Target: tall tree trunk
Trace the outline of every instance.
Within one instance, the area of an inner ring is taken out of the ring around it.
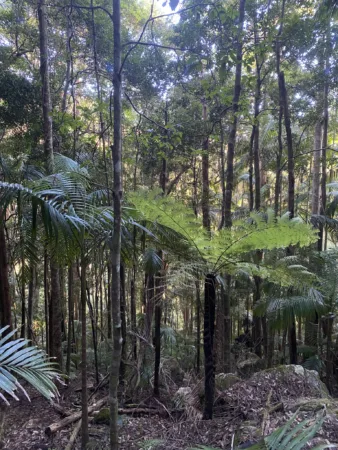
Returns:
[[[254,115],[253,136],[253,152],[255,181],[255,207],[256,211],[259,211],[261,207],[261,167],[259,142],[260,134],[259,119],[261,99],[261,65],[257,54],[255,55],[256,63],[256,85],[255,96]],[[253,340],[254,350],[258,357],[262,357],[262,340],[263,323],[262,318],[255,313],[255,307],[260,300],[261,296],[261,288],[262,280],[259,276],[255,276],[254,279],[255,285],[255,289],[253,305],[254,310],[253,313]],[[255,44],[258,45],[259,41],[258,36],[256,18],[255,19],[255,27],[254,32]],[[260,264],[263,258],[263,251],[257,251],[256,254],[257,263]]]
[[[328,74],[330,70],[330,60],[329,60],[331,52],[331,38],[330,23],[329,21],[327,26],[326,47],[325,70],[325,78],[323,100],[323,130],[322,153],[321,157],[322,167],[321,192],[321,202],[320,213],[325,216],[326,210],[326,201],[327,167],[327,157],[328,135],[328,128],[329,116],[328,103],[329,83],[329,79]],[[318,246],[319,250],[325,250],[325,229],[322,225],[320,229]]]
[[[52,260],[50,265],[51,287],[51,295],[49,305],[49,350],[50,356],[55,357],[57,362],[62,370],[62,335],[61,331],[62,315],[60,296],[60,284],[59,269]]]
[[[312,186],[312,198],[311,213],[315,215],[319,214],[320,210],[320,167],[321,151],[322,129],[322,125],[321,120],[318,120],[315,125],[314,146],[313,163]]]
[[[48,49],[48,39],[47,16],[45,0],[38,0],[38,15],[39,27],[40,49],[40,72],[42,88],[42,103],[43,121],[44,143],[44,148],[47,171],[50,175],[53,171],[54,167],[53,140],[52,117],[52,106],[50,90],[49,62]],[[51,261],[51,296],[49,308],[50,313],[49,328],[49,346],[50,356],[57,357],[55,358],[62,368],[62,348],[61,323],[62,319],[59,278],[59,272],[55,262]]]
[[[73,274],[73,265],[70,263],[68,271],[68,332],[67,351],[66,368],[66,372],[68,376],[70,375],[71,359],[72,348],[74,332],[74,296],[73,281],[74,283]]]
[[[213,416],[214,390],[215,390],[215,371],[214,348],[215,315],[216,296],[215,281],[215,276],[212,274],[208,274],[205,279],[204,310],[204,346],[205,368],[205,400],[203,416],[203,420],[211,420]]]
[[[283,102],[284,116],[284,121],[286,133],[287,146],[288,154],[288,210],[290,214],[290,219],[294,218],[295,206],[295,186],[294,163],[293,144],[292,140],[291,121],[288,104],[288,99],[286,87],[285,82],[284,72],[282,70],[279,75],[281,95],[281,101]]]
[[[286,132],[286,136],[288,153],[288,210],[290,214],[290,219],[294,218],[295,206],[295,187],[294,164],[294,159],[291,126],[291,122],[288,104],[287,90],[285,84],[284,72],[281,71],[279,75],[280,91],[280,97],[283,104],[284,116],[284,123]],[[293,316],[289,331],[289,348],[290,364],[297,364],[297,347],[296,328],[295,317]],[[293,254],[294,250],[291,246],[288,250],[288,254]]]
[[[81,449],[86,450],[89,439],[88,428],[88,409],[87,386],[87,323],[86,306],[87,302],[86,285],[86,270],[87,266],[85,256],[82,254],[81,261],[81,332],[81,392],[82,420],[81,431],[82,429],[81,438]]]
[[[127,351],[126,338],[127,334],[126,315],[126,305],[125,274],[125,268],[122,263],[120,266],[120,275],[121,297],[120,303],[121,319],[121,334],[123,342],[122,343],[120,370],[119,376],[120,378],[120,384],[124,390],[126,371]]]
[[[45,0],[38,0],[39,37],[40,39],[40,72],[42,88],[42,104],[43,120],[44,142],[44,149],[47,168],[47,173],[52,173],[54,165],[53,148],[52,112],[52,106],[50,90],[49,60],[48,51],[48,39],[47,16]]]
[[[160,285],[164,282],[161,277],[161,271],[156,278],[155,283],[155,331],[154,338],[155,356],[154,379],[154,395],[158,398],[160,394],[159,385],[159,376],[161,356],[161,319],[162,315],[163,287]],[[160,257],[163,258],[163,254],[164,253],[160,252]],[[163,272],[164,275],[164,269]]]
[[[28,289],[28,296],[27,319],[27,336],[28,340],[33,341],[33,320],[34,306],[38,289],[37,271],[35,266],[30,267],[30,277]]]
[[[0,309],[1,327],[7,326],[12,327],[11,312],[11,301],[9,285],[9,273],[8,266],[7,245],[5,233],[4,215],[1,209],[0,212],[0,273]]]
[[[207,135],[203,142],[202,165],[202,211],[203,225],[206,230],[210,231],[210,222],[209,199],[209,139]],[[205,103],[203,103],[203,119],[206,127],[207,117],[207,107]]]
[[[107,314],[108,318],[107,323],[108,330],[107,333],[108,339],[112,339],[112,295],[111,278],[112,270],[111,265],[111,261],[108,261],[107,266],[107,281],[108,279],[107,286],[107,309],[108,313]]]
[[[198,375],[200,372],[200,368],[201,360],[200,356],[201,350],[201,308],[200,283],[197,279],[195,283],[196,287],[196,371]]]
[[[225,219],[225,200],[226,196],[225,169],[225,164],[224,143],[224,131],[222,122],[221,120],[220,127],[220,179],[221,183],[222,199],[221,216],[221,220],[219,226],[219,230],[223,228],[224,227]]]
[[[231,320],[231,305],[230,301],[231,297],[230,295],[231,281],[231,276],[227,274],[226,279],[226,289],[222,288],[222,292],[224,305],[223,307],[224,317],[224,346],[223,350],[224,354],[224,373],[231,373],[231,343],[232,339]]]
[[[231,211],[234,177],[234,160],[236,139],[238,120],[239,103],[241,90],[242,60],[242,55],[243,45],[242,38],[245,9],[245,4],[246,0],[240,0],[239,7],[239,20],[237,41],[236,60],[237,61],[235,75],[235,79],[233,99],[232,103],[233,115],[228,141],[227,166],[226,188],[225,203],[225,227],[232,227]]]
[[[282,5],[281,16],[279,30],[276,39],[276,70],[278,79],[279,93],[279,106],[278,129],[278,151],[276,157],[276,177],[275,184],[274,203],[274,207],[275,215],[278,216],[279,206],[281,209],[281,200],[279,205],[279,199],[281,196],[282,191],[281,187],[282,177],[282,168],[281,164],[283,152],[283,138],[282,134],[284,110],[283,102],[282,97],[282,89],[280,80],[281,52],[281,36],[283,31],[284,23],[285,4],[285,0],[283,0]]]
[[[230,228],[232,225],[231,211],[234,179],[234,160],[238,121],[239,103],[241,91],[243,40],[242,36],[245,12],[245,0],[240,0],[239,7],[239,12],[238,31],[236,49],[236,64],[234,88],[233,94],[232,109],[233,116],[228,139],[227,166],[226,187],[224,203],[224,226]],[[231,365],[229,348],[232,331],[231,328],[231,320],[229,314],[231,309],[230,300],[230,293],[228,292],[223,296],[224,326],[230,329],[224,328],[224,349],[223,349],[225,360],[224,361],[225,367],[229,369]],[[228,287],[231,283],[230,275],[227,279]]]
[[[118,402],[117,391],[119,379],[119,371],[122,347],[120,304],[120,273],[121,251],[121,218],[122,196],[122,85],[121,62],[121,15],[120,0],[113,0],[113,26],[114,48],[114,68],[113,79],[114,93],[113,97],[114,115],[114,141],[112,149],[113,163],[113,196],[114,224],[112,248],[111,254],[112,266],[112,299],[113,333],[113,343],[112,360],[110,372],[110,388],[109,393],[110,415],[110,446],[111,450],[118,450],[119,445],[118,440]]]

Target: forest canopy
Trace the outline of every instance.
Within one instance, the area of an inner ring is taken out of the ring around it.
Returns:
[[[109,449],[121,448],[120,416],[133,404],[139,414],[158,408],[179,410],[174,392],[193,386],[204,386],[190,406],[202,420],[212,420],[220,400],[218,380],[230,374],[239,380],[259,371],[289,364],[315,370],[331,396],[338,392],[336,307],[338,295],[337,260],[338,203],[337,152],[337,62],[338,3],[334,0],[37,0],[2,0],[0,8],[0,402],[11,404],[26,381],[48,399],[57,398],[61,378],[69,386],[79,379],[81,412],[65,414],[67,424],[76,423],[69,446],[81,435],[81,449],[88,448],[90,423],[96,404],[108,405]],[[45,429],[51,436],[64,426],[62,421]],[[109,383],[109,392],[99,400],[95,397]],[[141,403],[146,398],[154,398],[155,406]],[[281,447],[284,431],[275,435]],[[304,433],[298,442],[306,443],[308,435]]]

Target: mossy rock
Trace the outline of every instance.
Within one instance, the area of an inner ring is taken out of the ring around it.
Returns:
[[[334,414],[336,417],[338,414],[338,403],[336,400],[328,398],[315,398],[311,399],[302,399],[294,404],[290,410],[297,410],[309,412],[316,412],[323,409],[325,407],[328,413]]]
[[[265,363],[264,359],[259,358],[256,354],[252,353],[250,353],[246,359],[241,361],[237,361],[237,367],[238,371],[242,377],[247,378],[251,378],[252,374],[261,370],[265,368]]]
[[[220,373],[215,376],[215,386],[217,390],[223,391],[228,389],[241,380],[239,377],[232,373],[226,373],[228,374],[222,373]]]
[[[109,408],[104,408],[94,415],[93,423],[96,424],[100,424],[109,425],[110,423],[110,412]],[[120,425],[120,427],[123,423],[123,416],[118,415],[118,425]]]
[[[237,444],[244,442],[251,441],[257,441],[261,439],[262,438],[262,434],[261,427],[254,421],[246,421],[241,424],[236,433],[236,435],[235,439]]]
[[[94,415],[94,418],[93,423],[98,424],[102,424],[109,425],[110,421],[110,412],[109,408],[102,408],[98,413]]]
[[[329,392],[326,386],[320,379],[318,372],[314,370],[309,370],[300,365],[282,365],[270,370],[274,370],[278,372],[286,374],[290,373],[291,374],[293,373],[304,378],[314,389],[320,393],[323,398],[330,398]]]

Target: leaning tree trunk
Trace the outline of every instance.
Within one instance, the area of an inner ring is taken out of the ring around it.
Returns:
[[[215,317],[216,296],[215,281],[215,276],[212,274],[208,274],[205,279],[204,310],[204,346],[205,368],[205,400],[203,416],[203,420],[211,420],[213,416],[214,390],[215,390],[215,370],[214,347]]]
[[[122,196],[122,97],[121,50],[121,15],[120,0],[113,0],[114,66],[113,82],[114,90],[113,100],[114,112],[114,140],[112,149],[114,182],[113,187],[113,198],[114,224],[111,254],[112,268],[112,304],[113,340],[112,361],[110,371],[110,388],[109,393],[110,415],[110,446],[111,450],[118,450],[119,446],[118,437],[118,402],[117,391],[119,380],[119,372],[122,347],[121,326],[120,303],[120,273],[121,251],[121,218]]]

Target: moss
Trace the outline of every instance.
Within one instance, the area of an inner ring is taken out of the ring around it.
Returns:
[[[241,379],[234,374],[230,373],[228,374],[220,373],[216,375],[215,379],[215,383],[216,389],[223,391],[228,389],[238,382],[242,381]]]
[[[93,422],[97,424],[104,424],[109,425],[110,421],[110,413],[109,408],[102,408],[94,417],[94,418]]]

